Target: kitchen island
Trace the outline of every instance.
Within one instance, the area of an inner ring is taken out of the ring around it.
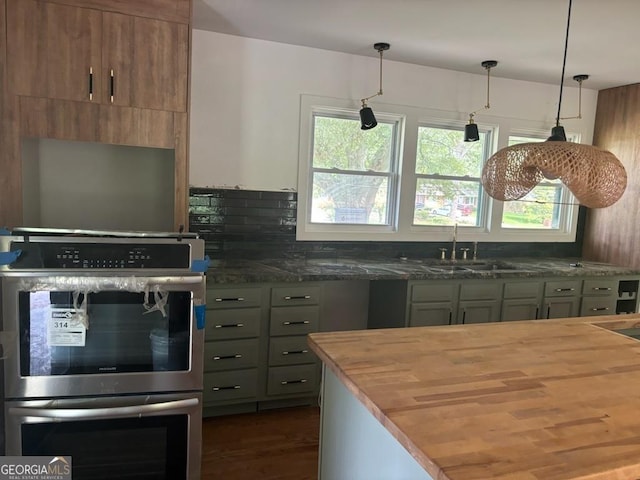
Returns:
[[[320,451],[320,479],[380,480],[407,479],[461,480],[488,479],[553,480],[639,479],[640,471],[640,341],[625,335],[640,327],[640,314],[629,315],[437,327],[424,327],[310,334],[308,343],[324,364]]]

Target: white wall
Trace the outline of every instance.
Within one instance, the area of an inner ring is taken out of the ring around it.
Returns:
[[[297,189],[300,94],[352,99],[355,110],[359,109],[359,99],[374,94],[379,88],[379,60],[375,51],[367,57],[221,34],[200,30],[193,30],[190,153],[190,185],[201,187],[235,187],[265,190]],[[484,58],[478,58],[478,71],[476,75],[397,62],[387,59],[393,57],[393,44],[383,59],[383,95],[369,102],[375,112],[383,110],[386,103],[459,112],[461,119],[466,119],[469,112],[480,108],[486,103],[486,74],[480,63]],[[497,78],[499,64],[491,73],[491,108],[486,115],[531,121],[529,127],[548,132],[556,115],[559,86]],[[568,132],[580,133],[582,143],[591,143],[598,91],[583,88],[582,120],[569,120],[562,122]],[[562,116],[575,116],[578,109],[578,90],[571,79],[565,83]],[[476,116],[477,123],[483,123],[483,112]]]

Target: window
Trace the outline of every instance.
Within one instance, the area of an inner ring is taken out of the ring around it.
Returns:
[[[481,219],[482,189],[480,179],[482,168],[489,143],[490,134],[481,132],[479,142],[463,142],[463,128],[419,126],[418,130],[415,168],[416,180],[416,191],[414,217],[413,221],[414,225],[452,225],[456,223],[460,225],[479,226]]]
[[[568,189],[557,180],[543,181],[522,201],[502,202],[489,198],[481,184],[483,162],[501,145],[544,140],[547,126],[525,120],[483,116],[487,123],[479,124],[480,142],[463,142],[463,133],[468,114],[400,105],[376,103],[372,106],[379,124],[376,128],[364,131],[360,128],[359,101],[303,95],[301,101],[296,239],[301,240],[326,241],[451,241],[453,224],[458,224],[457,241],[506,242],[575,242],[578,207]]]
[[[384,225],[391,226],[395,209],[394,197],[397,190],[397,159],[396,150],[398,122],[380,120],[377,127],[369,131],[361,130],[358,116],[342,114],[338,116],[317,112],[313,117],[313,145],[311,167],[311,223]]]
[[[501,227],[505,228],[536,229],[560,229],[561,223],[562,203],[566,203],[569,199],[569,191],[558,179],[542,181],[524,197],[517,201],[505,202],[503,211]],[[523,143],[543,142],[545,138],[520,136],[509,136],[508,146]]]

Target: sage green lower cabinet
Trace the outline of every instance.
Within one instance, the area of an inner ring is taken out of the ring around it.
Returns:
[[[307,336],[310,332],[367,329],[369,301],[369,281],[337,281],[311,282],[208,285],[204,355],[204,373],[203,416],[215,416],[316,403],[320,384],[320,362],[308,347]]]
[[[406,326],[429,326],[513,321],[633,313],[637,313],[639,278],[604,277],[573,277],[492,279],[430,280],[408,281],[406,305],[398,310],[406,312]]]
[[[461,282],[459,297],[457,323],[462,324],[467,324],[496,322],[500,320],[503,281],[491,279],[489,280],[468,280]]]
[[[544,285],[544,290],[543,309],[540,317],[548,319],[574,317],[579,315],[580,298],[583,280],[581,279],[563,279],[561,280],[546,281]]]
[[[540,281],[536,280],[512,280],[504,282],[503,299],[502,304],[501,321],[505,322],[509,321],[528,320],[536,319],[539,317],[542,285]]]
[[[233,287],[227,288],[209,288],[207,292],[207,300],[203,370],[203,415],[208,416],[217,414],[218,412],[235,413],[246,411],[255,411],[255,402],[259,399],[261,344],[261,333],[267,318],[268,311],[264,305],[266,295],[263,288],[256,286]]]
[[[409,281],[408,290],[408,305],[406,309],[408,316],[406,325],[411,326],[425,326],[448,325],[452,324],[456,318],[458,298],[460,287],[460,281],[436,280],[430,280],[426,281]]]

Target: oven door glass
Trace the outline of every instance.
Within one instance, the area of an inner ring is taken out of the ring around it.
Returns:
[[[44,376],[188,370],[190,365],[190,332],[192,304],[190,291],[171,291],[150,301],[147,294],[134,292],[105,291],[83,295],[72,291],[21,291],[19,295],[19,329],[20,375],[24,377]]]
[[[6,403],[7,421],[8,455],[71,456],[72,478],[76,480],[105,480],[120,479],[143,480],[182,480],[198,478],[200,470],[201,426],[200,394],[161,394],[143,397],[135,396],[82,398],[52,401],[48,400],[10,401]]]

